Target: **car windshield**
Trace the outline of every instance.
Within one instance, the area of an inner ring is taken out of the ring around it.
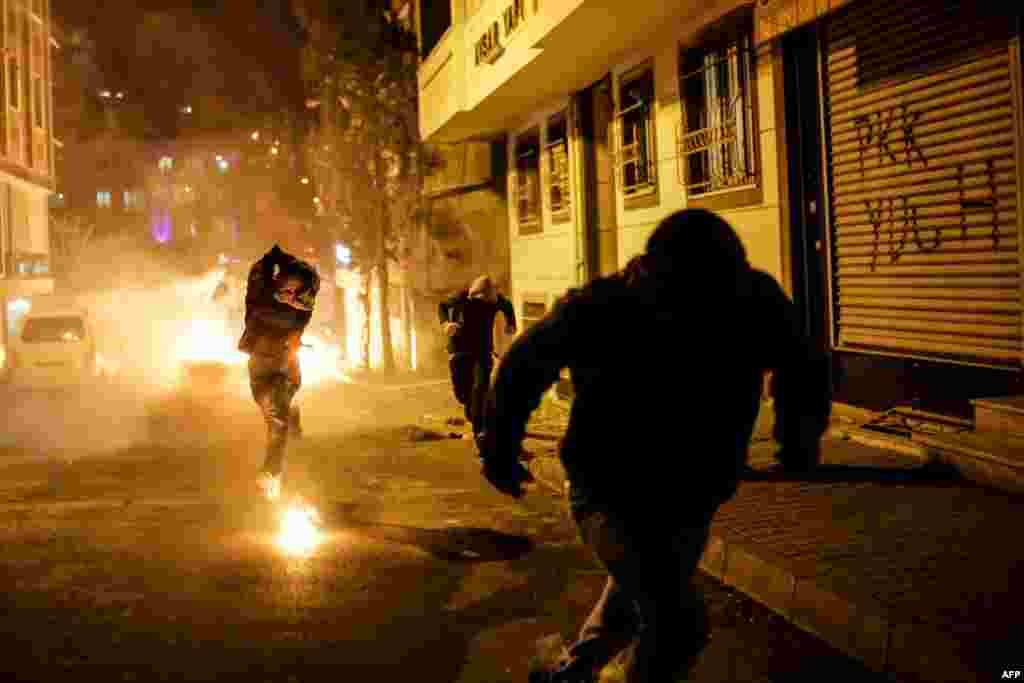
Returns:
[[[30,343],[77,342],[84,340],[85,334],[84,326],[82,318],[75,316],[54,316],[52,317],[34,317],[27,320],[23,330],[21,338],[23,342]]]

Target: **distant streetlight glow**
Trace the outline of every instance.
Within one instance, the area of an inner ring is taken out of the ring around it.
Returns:
[[[320,199],[319,197],[314,197],[313,199],[314,203],[315,203],[319,204],[321,200]]]
[[[272,155],[276,155],[279,153],[279,149],[276,147],[272,147],[271,150],[270,149]]]
[[[309,182],[309,181],[308,177],[302,177],[301,179],[301,183],[304,184],[308,184]]]
[[[337,262],[342,265],[350,265],[352,256],[350,248],[340,243],[336,243],[335,249]]]
[[[123,99],[124,95],[124,93],[119,91],[118,93],[117,91],[116,98],[119,99]]]
[[[187,105],[182,108],[183,113],[187,114],[191,114],[193,110],[191,106]]]
[[[104,89],[99,92],[100,97],[105,98],[110,98],[111,96],[111,91],[109,90]]]
[[[220,162],[221,161],[223,160],[223,156],[221,155],[216,155],[216,161]]]
[[[228,170],[229,165],[227,161],[223,159],[219,159],[218,161],[218,165],[219,169],[223,172]]]
[[[191,193],[192,189],[190,186],[186,186],[185,188],[185,192],[187,193]]]
[[[251,135],[251,139],[255,141],[258,141],[260,137],[260,133],[258,131],[254,131]]]

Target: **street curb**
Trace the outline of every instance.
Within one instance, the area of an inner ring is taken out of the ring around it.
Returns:
[[[934,628],[900,619],[868,595],[859,595],[855,587],[830,584],[799,576],[787,569],[785,561],[712,533],[699,564],[702,571],[754,599],[799,628],[819,638],[843,653],[861,662],[869,669],[895,680],[972,682],[982,680],[977,672],[970,669],[959,654],[964,649],[955,638]],[[559,486],[553,482],[565,483],[556,459],[536,458],[531,463],[531,469],[552,493],[558,492]]]
[[[956,639],[933,628],[899,620],[869,598],[852,599],[810,579],[798,577],[779,562],[713,534],[698,567],[706,573],[744,593],[803,630],[823,640],[841,652],[860,661],[868,668],[895,679],[972,682],[981,680],[979,673],[968,668],[959,654],[963,648]]]

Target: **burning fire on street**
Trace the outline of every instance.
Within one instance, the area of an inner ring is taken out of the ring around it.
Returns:
[[[320,527],[320,515],[314,507],[306,503],[301,498],[297,497],[290,502],[284,505],[280,512],[279,526],[276,541],[278,548],[289,556],[303,557],[311,555],[323,541],[323,533]]]
[[[236,349],[241,330],[233,330],[227,318],[212,307],[206,307],[210,310],[197,310],[183,331],[177,336],[171,356],[179,367],[200,363],[219,363],[227,366],[240,367],[247,364],[248,356]],[[299,355],[304,386],[315,386],[330,382],[344,382],[349,380],[344,370],[342,349],[314,333],[307,332],[303,337]],[[193,298],[204,299],[207,291],[212,291],[222,275],[215,271],[194,283]]]

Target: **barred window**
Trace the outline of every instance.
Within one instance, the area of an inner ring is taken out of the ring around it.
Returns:
[[[570,219],[571,197],[568,145],[568,129],[566,112],[562,111],[549,119],[547,127],[546,155],[547,163],[547,190],[553,222],[563,222]]]
[[[138,190],[125,190],[123,193],[123,205],[126,210],[139,210],[144,208],[144,195],[142,191]]]
[[[534,300],[524,300],[522,304],[522,325],[524,330],[529,328],[536,323],[543,319],[547,312],[547,306],[542,300],[536,299]]]
[[[689,196],[754,185],[757,181],[753,105],[755,82],[753,68],[752,31],[749,23],[744,21],[711,43],[698,48],[684,50],[681,55],[681,90],[684,107],[679,155],[684,174],[683,182]]]
[[[539,130],[535,128],[517,137],[515,143],[515,179],[516,185],[515,198],[517,210],[517,220],[520,234],[532,234],[542,231],[540,211],[541,199],[540,174],[540,141]]]
[[[653,70],[649,67],[623,78],[620,85],[617,117],[618,129],[618,162],[623,193],[626,197],[652,191],[656,187],[653,108],[654,92]]]

